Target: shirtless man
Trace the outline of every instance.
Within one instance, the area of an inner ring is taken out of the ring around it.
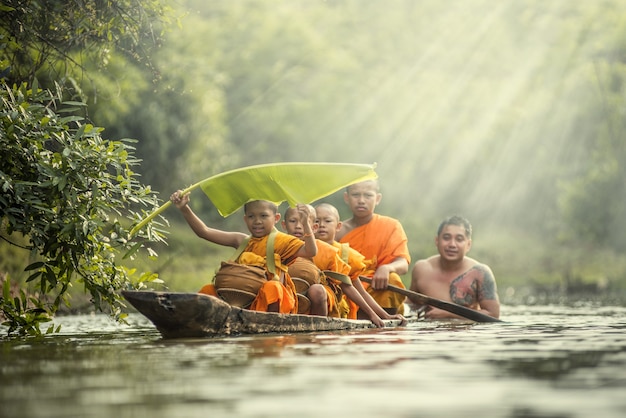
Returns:
[[[411,290],[435,298],[456,303],[482,312],[495,318],[499,318],[500,312],[500,306],[495,279],[491,269],[486,265],[466,256],[471,247],[471,239],[472,227],[467,219],[457,216],[453,216],[446,219],[440,224],[435,241],[439,254],[416,262],[412,271]],[[428,319],[453,318],[459,318],[455,314],[433,307],[429,307],[425,314]],[[414,309],[419,306],[419,301],[411,300],[411,305]]]

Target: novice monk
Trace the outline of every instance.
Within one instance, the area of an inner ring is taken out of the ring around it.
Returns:
[[[471,247],[471,238],[472,230],[471,225],[467,219],[457,216],[453,216],[442,221],[438,229],[435,241],[439,254],[416,262],[412,272],[411,290],[435,298],[456,303],[482,312],[495,318],[499,318],[500,306],[495,279],[491,269],[486,265],[466,256]],[[454,314],[434,307],[429,307],[425,314],[426,318],[434,319],[459,317]],[[418,306],[420,301],[414,301],[413,305]]]
[[[349,318],[353,319],[357,319],[357,312],[360,308],[370,316],[376,315],[383,319],[398,319],[404,322],[405,318],[400,314],[391,315],[381,307],[365,289],[358,277],[364,273],[366,266],[364,260],[364,256],[353,249],[347,244],[341,244],[335,240],[336,233],[341,227],[340,217],[338,211],[333,205],[327,203],[323,203],[315,206],[317,229],[314,228],[317,239],[332,245],[339,250],[339,255],[341,259],[349,264],[350,268],[349,274],[354,288],[359,295],[350,297],[350,313]]]
[[[326,294],[326,300],[328,308],[328,316],[335,317],[348,317],[349,306],[347,301],[343,300],[342,295],[346,295],[349,300],[354,300],[359,306],[363,306],[364,311],[369,319],[378,327],[384,327],[384,323],[372,308],[368,306],[356,289],[352,285],[334,280],[328,277],[322,276],[322,284]],[[337,248],[321,240],[317,240],[317,244],[318,252],[312,259],[313,264],[322,271],[331,271],[347,275],[350,273],[350,266],[339,257]],[[298,236],[302,236],[301,229],[300,220],[296,215],[293,209],[290,208],[286,210],[282,225],[286,232]],[[315,209],[311,206],[307,205],[310,212],[310,220],[315,222],[316,214]],[[310,289],[307,295],[310,299]],[[313,230],[317,227],[314,223]]]
[[[336,250],[316,240],[317,248],[317,254],[313,257],[302,257],[298,260],[304,263],[299,263],[298,268],[313,269],[317,272],[320,279],[320,284],[312,284],[307,291],[306,295],[311,301],[311,309],[310,314],[316,315],[337,317],[341,316],[340,308],[335,293],[322,276],[321,270],[329,270],[341,272],[348,271],[348,266],[343,263],[338,265],[341,261],[337,256]],[[297,212],[292,208],[287,208],[284,214],[282,225],[286,233],[302,239],[305,237],[302,221]],[[309,216],[309,220],[312,224],[313,232],[316,228],[315,221],[315,212],[311,205],[306,205]],[[347,317],[348,306],[344,309]],[[309,267],[306,266],[306,262],[310,263]],[[292,275],[296,277],[292,268]]]
[[[311,302],[310,312],[303,313],[320,316],[328,316],[329,312],[337,311],[337,307],[330,294],[328,294],[323,284],[321,283],[311,283],[305,295]],[[311,236],[315,239],[313,231],[307,235],[304,226],[305,224],[296,208],[289,207],[285,211],[282,222],[282,226],[286,233],[303,240]],[[307,276],[315,276],[318,278],[322,275],[319,267],[315,265],[311,257],[299,257],[291,266],[290,276],[303,278],[293,272],[297,270],[306,270]],[[307,209],[307,218],[313,229],[315,228],[314,219],[311,218],[309,205],[305,205]],[[317,251],[316,256],[323,252],[327,252],[327,249],[320,249],[316,241]]]
[[[388,284],[401,288],[405,288],[400,276],[407,273],[410,261],[407,237],[403,228],[399,221],[393,218],[373,213],[375,208],[382,199],[377,180],[368,180],[348,186],[344,194],[344,200],[351,210],[353,215],[350,219],[344,221],[335,238],[341,243],[347,243],[366,258],[366,270],[363,275],[372,278],[372,285],[363,285],[381,307],[391,314],[403,313],[405,296],[386,289]]]
[[[280,218],[276,205],[268,201],[260,200],[249,202],[244,206],[244,221],[252,236],[239,232],[224,231],[208,227],[203,221],[198,218],[188,205],[190,200],[189,194],[183,195],[180,190],[171,195],[170,199],[181,212],[191,228],[199,237],[220,245],[238,248],[245,239],[249,240],[242,254],[235,261],[247,264],[261,264],[267,269],[266,256],[268,237],[275,227]],[[297,313],[297,299],[294,285],[288,274],[288,265],[298,257],[312,257],[318,252],[310,221],[308,207],[299,204],[296,209],[301,216],[306,237],[301,239],[276,231],[274,243],[274,263],[276,267],[277,280],[268,280],[261,288],[249,309],[259,311],[287,313]],[[207,285],[199,292],[217,296],[213,285]]]

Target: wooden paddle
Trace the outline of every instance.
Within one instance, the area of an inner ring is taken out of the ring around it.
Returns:
[[[445,301],[427,296],[423,294],[391,285],[387,285],[387,289],[406,296],[409,296],[420,301],[421,303],[432,306],[477,322],[504,322],[499,319],[490,316],[473,309],[462,306],[455,303]],[[371,284],[372,279],[367,277],[359,276],[359,279],[364,282]]]

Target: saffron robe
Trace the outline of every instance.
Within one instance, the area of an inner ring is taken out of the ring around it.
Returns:
[[[338,250],[332,245],[320,240],[316,240],[318,252],[313,258],[313,263],[321,270],[327,270],[348,275],[350,272],[350,266],[339,257]],[[340,317],[347,318],[350,307],[343,297],[339,283],[325,276],[323,284],[327,294],[328,317]]]
[[[399,221],[393,218],[373,213],[372,219],[367,224],[354,228],[341,238],[340,243],[349,243],[351,247],[360,253],[365,257],[366,268],[362,275],[372,277],[378,266],[390,263],[399,257],[405,258],[410,264],[410,254],[408,248],[408,239],[404,230]],[[382,308],[389,308],[402,309],[405,296],[389,290],[374,290],[367,283],[363,283],[364,287]],[[406,288],[399,275],[392,272],[389,276],[389,284],[402,288]]]
[[[313,267],[321,271],[328,270],[345,274],[349,274],[349,266],[339,258],[337,249],[333,246],[321,240],[316,240],[317,248],[317,254],[311,259],[300,257],[301,260],[311,263]],[[320,272],[321,279],[320,282],[323,286],[327,296],[327,302],[328,316],[333,317],[348,317],[349,305],[343,301],[340,285],[333,280],[325,276]],[[290,274],[294,277],[297,276]]]
[[[296,292],[295,287],[288,272],[288,265],[296,260],[296,255],[305,242],[300,239],[277,230],[274,242],[274,261],[276,268],[276,273],[282,280],[268,280],[261,288],[249,309],[257,311],[267,311],[268,306],[273,303],[279,302],[279,313],[297,313],[298,309]],[[236,262],[246,264],[263,265],[267,270],[266,257],[268,235],[260,238],[251,237],[246,247]],[[214,284],[209,284],[200,289],[199,293],[217,296]],[[268,279],[272,274],[268,272]]]
[[[365,275],[366,268],[365,257],[346,243],[341,243],[334,240],[333,246],[337,248],[339,257],[350,266],[350,270],[349,275],[352,281],[359,280],[359,275]],[[346,298],[349,306],[349,312],[347,317],[350,319],[357,319],[357,313],[360,307],[353,301]]]

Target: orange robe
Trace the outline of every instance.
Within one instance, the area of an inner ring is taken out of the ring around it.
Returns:
[[[334,241],[333,246],[337,247],[339,257],[350,266],[350,270],[349,275],[352,281],[359,280],[359,275],[364,275],[366,270],[365,257],[357,251],[352,248],[348,245]],[[347,300],[349,307],[348,319],[357,319],[357,314],[359,307],[356,303],[349,299]],[[343,252],[347,250],[345,254]]]
[[[377,214],[375,214],[369,223],[355,228],[341,238],[340,243],[347,243],[365,257],[366,270],[362,274],[371,278],[378,266],[390,263],[399,257],[405,258],[410,264],[410,254],[408,248],[408,239],[404,230],[399,221],[393,218]],[[401,309],[406,296],[404,296],[389,290],[374,290],[367,283],[363,283],[364,286],[381,307]],[[405,287],[399,275],[392,272],[389,277],[389,284],[403,288]]]
[[[279,302],[279,313],[297,313],[298,309],[297,304],[297,299],[295,287],[288,273],[288,265],[295,261],[297,253],[304,244],[304,241],[291,235],[277,231],[274,242],[274,249],[276,272],[283,280],[269,280],[263,285],[249,308],[250,310],[261,311],[267,311],[268,306],[273,303]],[[248,253],[252,253],[258,256],[265,258],[266,254],[268,235],[260,238],[250,238],[249,242],[237,262],[245,263],[252,258]],[[217,296],[214,285],[210,284],[200,289],[199,293]]]
[[[341,259],[338,254],[338,250],[332,245],[320,240],[316,240],[318,250],[316,256],[313,257],[312,262],[321,270],[328,270],[348,275],[350,271],[350,266]],[[326,277],[325,279],[326,283],[322,283],[326,291],[327,295],[328,316],[333,317],[347,317],[349,308],[347,302],[342,304],[343,299],[341,295],[339,284]]]

